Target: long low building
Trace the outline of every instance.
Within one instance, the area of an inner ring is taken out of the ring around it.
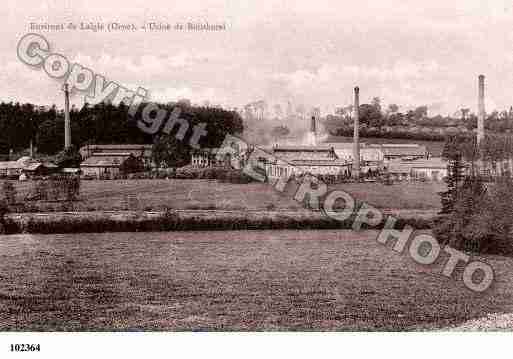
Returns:
[[[16,161],[0,161],[0,177],[15,178],[19,178],[23,173],[27,177],[46,175],[56,172],[58,168],[55,164],[47,162],[44,163],[33,159],[25,155]]]
[[[369,146],[364,143],[360,143],[360,161],[362,165],[381,165],[384,160],[384,154],[381,148],[373,146]],[[353,147],[353,143],[329,143],[334,149],[335,153],[339,159],[341,159],[352,162],[354,159]]]
[[[279,160],[273,163],[269,162],[265,163],[264,166],[266,173],[269,178],[274,178],[286,176],[299,176],[304,174],[321,175],[328,175],[335,176],[350,177],[351,173],[351,164],[343,160],[295,160],[288,162]]]
[[[81,156],[83,160],[87,160],[90,157],[99,154],[118,154],[123,155],[128,153],[132,155],[133,157],[138,158],[143,161],[145,167],[150,168],[154,167],[152,156],[152,145],[140,144],[106,144],[104,145],[92,144],[81,147],[79,151]]]
[[[378,148],[383,152],[383,156],[384,160],[411,159],[409,160],[418,159],[427,159],[429,156],[426,146],[417,144],[374,144],[368,146],[371,148]]]
[[[324,175],[348,177],[351,175],[352,162],[338,158],[333,147],[329,146],[276,146],[268,150],[271,156],[259,159],[261,165],[264,169],[268,178],[275,178],[294,175],[299,176],[307,173],[320,176]]]
[[[389,161],[385,166],[385,171],[397,180],[420,180],[441,181],[448,175],[448,171],[447,167],[448,163],[440,158],[432,158],[427,160],[415,160],[411,161],[397,160]]]
[[[369,164],[378,165],[390,160],[407,159],[422,159],[428,157],[428,152],[426,146],[417,144],[372,144],[360,143],[360,160],[362,164]],[[349,161],[353,161],[353,143],[328,143],[334,150],[339,159],[344,159]]]
[[[142,171],[144,167],[142,159],[136,157],[129,153],[96,153],[81,163],[80,168],[83,175],[98,178],[107,178],[112,179],[119,175]]]

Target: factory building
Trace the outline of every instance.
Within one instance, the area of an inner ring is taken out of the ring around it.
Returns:
[[[129,154],[139,159],[143,162],[145,168],[151,168],[155,167],[152,158],[152,145],[138,144],[112,144],[100,145],[94,144],[92,145],[88,145],[81,147],[79,151],[81,156],[83,160],[87,160],[90,157],[96,155],[100,155],[104,153],[114,154],[112,155],[118,154],[122,156],[126,154]]]
[[[214,148],[203,148],[205,149],[197,150],[193,151],[191,155],[191,166],[197,168],[205,168],[226,167],[230,167],[231,163],[231,159],[230,154],[226,154],[222,160],[217,159],[217,154],[220,149]]]
[[[447,162],[439,158],[430,158],[432,159],[414,160],[416,161],[393,160],[388,162],[385,167],[385,171],[389,174],[392,180],[408,180],[442,181],[448,175]]]
[[[142,159],[134,156],[130,153],[107,153],[103,152],[101,153],[96,153],[81,163],[80,168],[81,171],[84,176],[100,179],[113,179],[120,175],[124,175],[137,172],[143,171],[144,165]]]
[[[327,176],[350,177],[352,162],[338,158],[333,147],[329,146],[275,146],[269,152],[275,160],[269,160],[265,158],[260,159],[260,166],[264,168],[268,178],[276,178],[286,176],[300,176],[307,173],[318,176]]]
[[[382,151],[384,160],[386,161],[402,159],[400,160],[410,160],[427,159],[429,156],[426,146],[422,145],[414,144],[378,144],[374,145],[370,145],[369,147],[379,149]]]
[[[384,163],[384,154],[381,148],[373,146],[366,145],[365,143],[359,143],[360,151],[360,161],[363,166],[367,166],[371,165],[380,166]],[[338,158],[341,159],[352,162],[354,159],[354,154],[353,143],[330,143],[326,145],[332,146]]]

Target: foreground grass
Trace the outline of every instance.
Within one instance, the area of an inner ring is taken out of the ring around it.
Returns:
[[[513,260],[502,257],[485,256],[495,269],[497,281],[488,293],[476,294],[464,288],[457,274],[453,280],[438,275],[446,257],[432,267],[420,266],[377,243],[376,232],[328,231],[247,231],[242,232],[138,233],[58,235],[25,235],[3,236],[0,245],[0,330],[317,330],[400,330],[433,329],[457,324],[492,313],[512,312],[513,290]]]
[[[257,210],[302,210],[302,206],[293,200],[293,193],[282,194],[278,193],[268,184],[261,183],[241,184],[234,184],[205,180],[118,180],[114,181],[82,181],[79,201],[72,204],[45,202],[26,202],[42,212],[67,210],[82,211],[124,210],[162,210],[166,208],[181,209]],[[437,193],[443,190],[444,185],[440,183],[428,183],[404,183],[388,186],[377,183],[353,183],[334,185],[331,189],[341,189],[350,193],[359,201],[365,201],[379,208],[422,209],[438,209],[441,204]],[[32,184],[28,182],[17,182],[18,200],[21,201],[31,189]]]

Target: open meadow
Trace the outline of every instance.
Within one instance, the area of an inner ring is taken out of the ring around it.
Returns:
[[[499,256],[486,256],[479,258],[489,262],[495,270],[496,282],[488,291],[481,294],[472,292],[463,286],[460,272],[447,279],[439,274],[447,259],[444,255],[431,267],[422,266],[376,242],[377,231],[356,232],[340,230],[322,231],[253,231],[79,234],[63,235],[5,235],[0,242],[0,331],[97,330],[195,330],[418,330],[448,328],[494,313],[507,313],[513,311],[513,259]]]
[[[301,210],[302,206],[293,199],[293,193],[279,193],[273,189],[271,185],[262,183],[239,184],[223,183],[212,180],[123,180],[101,181],[81,181],[80,198],[70,209],[77,211],[140,210],[162,210],[166,208],[198,210],[253,210],[258,211],[281,210]],[[385,185],[378,183],[352,183],[332,185],[330,189],[341,189],[353,195],[356,200],[366,202],[379,208],[433,210],[440,208],[440,200],[437,193],[443,190],[445,185],[441,183],[425,182],[427,183],[403,183],[391,185]],[[32,204],[42,211],[63,211],[63,203],[32,201],[27,203]],[[19,203],[33,189],[33,182],[15,182]]]

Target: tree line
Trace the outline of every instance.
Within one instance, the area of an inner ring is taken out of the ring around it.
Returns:
[[[54,155],[62,150],[64,142],[64,114],[54,106],[47,108],[36,106],[32,104],[8,103],[1,102],[0,107],[0,155],[5,155],[12,151],[17,152],[27,149],[30,145],[31,141],[40,154]],[[143,132],[137,127],[137,123],[141,118],[141,114],[145,104],[142,104],[134,117],[128,115],[128,106],[123,103],[116,105],[104,102],[93,105],[86,103],[80,109],[73,107],[70,112],[72,142],[75,148],[88,144],[151,144],[155,142],[156,138]],[[175,103],[159,104],[159,108],[165,109],[169,115],[175,106],[180,106],[182,117],[188,120],[190,127],[200,123],[206,123],[207,135],[200,139],[200,147],[219,147],[227,133],[236,134],[243,132],[243,123],[241,118],[236,112],[217,108],[193,106],[186,102]],[[184,142],[188,142],[188,138],[184,138]]]
[[[361,104],[359,108],[360,132],[361,137],[395,138],[440,141],[457,133],[462,134],[472,134],[477,127],[477,118],[476,114],[471,113],[469,109],[463,107],[452,116],[428,116],[428,106],[419,106],[414,109],[400,113],[398,105],[392,104],[385,109],[382,108],[380,99],[376,96],[369,104]],[[327,129],[332,135],[341,136],[352,136],[353,127],[353,121],[352,117],[353,105],[337,108],[334,115],[328,115],[326,119]],[[508,111],[494,111],[488,114],[485,123],[485,129],[490,132],[495,133],[513,132],[513,107]]]

